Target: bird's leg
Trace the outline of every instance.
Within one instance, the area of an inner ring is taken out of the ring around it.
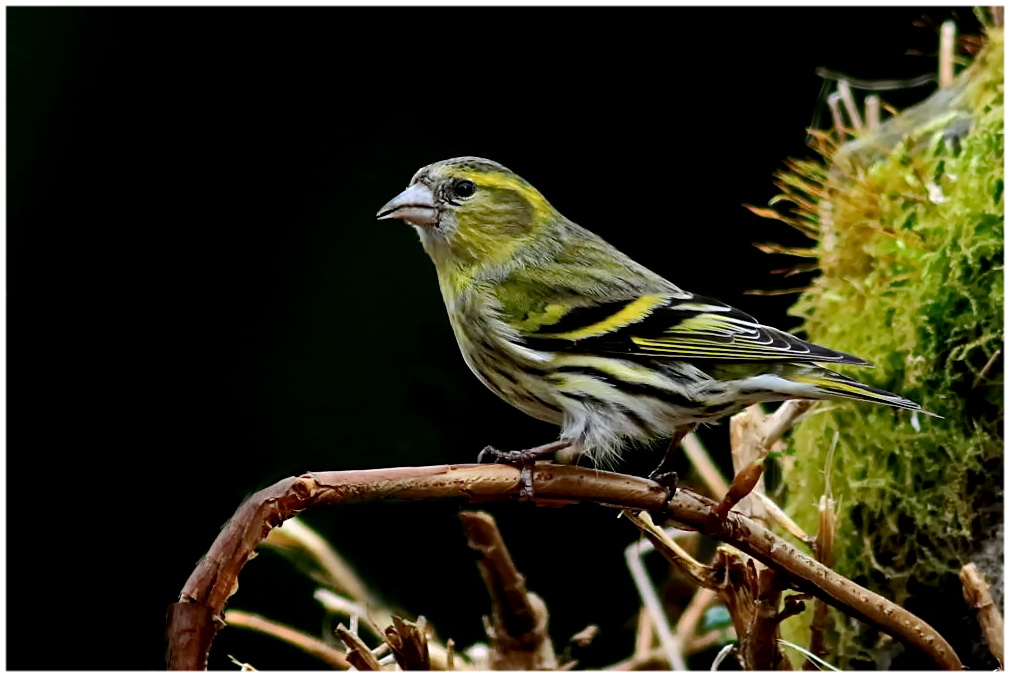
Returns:
[[[505,464],[517,467],[520,471],[520,501],[526,502],[534,500],[532,470],[537,460],[543,458],[548,457],[571,444],[568,440],[558,440],[543,445],[523,450],[501,451],[490,446],[485,447],[478,456],[478,463],[492,463]]]
[[[478,456],[478,463],[496,463],[517,466],[529,463],[551,455],[560,450],[572,444],[565,440],[558,440],[543,445],[523,450],[502,451],[490,446],[485,447]]]
[[[686,435],[693,431],[698,424],[689,424],[675,429],[674,434],[670,441],[658,466],[649,474],[648,478],[656,482],[668,490],[667,503],[672,498],[676,491],[678,478],[677,473],[670,471],[665,471],[673,457],[674,453]]]

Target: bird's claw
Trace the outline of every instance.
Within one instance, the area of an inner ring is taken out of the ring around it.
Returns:
[[[534,497],[532,469],[535,464],[538,455],[532,453],[528,450],[520,450],[502,451],[487,445],[479,454],[477,459],[478,463],[485,463],[509,465],[518,468],[520,472],[519,487],[519,502],[531,502]]]
[[[502,451],[487,445],[479,454],[477,459],[478,463],[494,463],[508,465],[518,468],[520,472],[519,489],[519,502],[530,502],[534,499],[533,480],[533,469],[537,460],[551,454],[558,449],[564,447],[567,443],[559,441],[525,450]]]
[[[657,471],[653,471],[647,478],[655,482],[667,490],[667,495],[663,504],[668,504],[676,494],[679,478],[677,472],[658,472],[658,468]]]
[[[491,446],[487,446],[478,454],[477,463],[503,464],[518,467],[522,466],[536,460],[536,457],[531,455],[526,451],[520,450],[502,451]]]

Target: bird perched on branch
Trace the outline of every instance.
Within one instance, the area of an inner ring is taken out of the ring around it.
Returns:
[[[722,302],[687,292],[623,254],[598,236],[562,216],[533,186],[500,164],[478,157],[459,157],[420,168],[406,189],[379,210],[378,219],[398,219],[413,225],[435,266],[444,302],[464,360],[481,381],[496,394],[529,415],[561,426],[560,442],[544,446],[552,451],[569,444],[600,465],[616,460],[624,443],[670,437],[701,422],[715,421],[753,403],[791,399],[853,399],[923,412],[917,403],[828,370],[816,363],[866,365],[865,360],[813,344],[767,325]]]

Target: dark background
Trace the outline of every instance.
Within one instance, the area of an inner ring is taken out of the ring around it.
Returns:
[[[724,299],[784,329],[799,323],[784,313],[796,296],[746,296],[744,290],[793,288],[803,281],[769,273],[794,261],[760,253],[752,242],[803,243],[786,225],[752,216],[741,204],[763,205],[775,194],[771,176],[787,157],[809,156],[804,137],[821,95],[820,65],[860,78],[907,78],[936,70],[937,27],[953,10],[849,8],[457,9],[410,8],[7,8],[9,384],[7,587],[9,669],[157,669],[163,666],[165,613],[198,559],[244,496],[272,482],[304,471],[471,461],[485,444],[514,449],[550,440],[556,431],[497,401],[465,368],[450,332],[431,265],[409,226],[373,218],[423,164],[464,153],[497,159],[531,181],[565,214],[689,290]],[[487,600],[450,504],[370,505],[308,514],[382,595],[464,647],[478,640]],[[634,537],[633,527],[600,508],[539,509],[500,505],[493,508],[531,589],[545,597],[559,643],[591,622],[604,629],[585,664],[602,666],[630,654],[637,599],[621,551]],[[318,633],[322,614],[311,598],[312,584],[268,553],[248,565],[233,604]],[[214,644],[211,667],[228,668],[227,653],[263,669],[322,667],[276,641],[226,629]],[[933,91],[930,86],[883,96],[901,108]],[[711,449],[724,445],[725,425],[704,432]],[[959,9],[962,33],[977,30],[970,10]],[[645,470],[655,459],[637,459],[628,469]]]

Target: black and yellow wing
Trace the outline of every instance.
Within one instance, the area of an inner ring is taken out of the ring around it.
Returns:
[[[865,365],[865,361],[854,356],[822,347],[761,323],[749,315],[722,302],[684,292],[679,295],[657,293],[585,304],[585,298],[578,298],[578,304],[548,303],[522,317],[509,318],[520,331],[527,346],[534,349],[569,352],[588,352],[602,354],[620,354],[676,360],[820,362]]]

